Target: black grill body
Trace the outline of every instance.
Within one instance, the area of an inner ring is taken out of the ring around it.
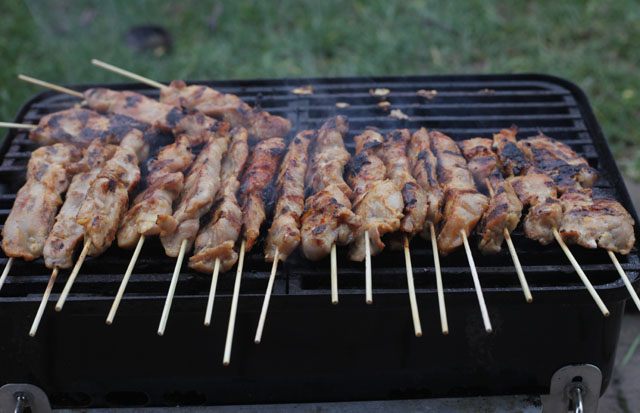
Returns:
[[[245,261],[231,366],[221,366],[235,270],[220,276],[211,328],[202,326],[211,277],[183,267],[164,338],[155,335],[175,260],[166,257],[158,240],[146,242],[113,326],[106,326],[104,321],[132,252],[113,247],[100,257],[87,259],[62,313],[52,311],[69,271],[61,272],[36,338],[28,338],[28,330],[49,277],[41,259],[31,263],[16,261],[0,296],[0,384],[26,382],[43,387],[56,407],[268,403],[410,398],[499,394],[548,393],[551,375],[566,364],[591,363],[603,370],[603,392],[610,380],[627,292],[605,252],[571,248],[611,312],[611,317],[603,317],[557,244],[543,247],[527,239],[519,229],[512,235],[535,300],[526,304],[508,251],[485,257],[473,249],[494,332],[485,333],[464,251],[441,258],[450,334],[444,337],[440,328],[431,245],[416,237],[411,244],[416,289],[424,336],[416,339],[412,330],[403,254],[387,250],[373,260],[374,305],[364,304],[364,264],[348,262],[344,248],[338,254],[340,304],[330,305],[329,260],[312,263],[295,254],[279,267],[262,344],[254,345],[253,339],[270,267],[259,243]],[[616,196],[638,221],[620,174],[584,93],[572,83],[548,75],[438,76],[216,81],[203,83],[241,97],[293,122],[292,131],[319,127],[328,117],[343,113],[352,123],[346,144],[353,152],[353,136],[372,125],[384,132],[398,128],[436,128],[458,140],[491,134],[516,123],[522,139],[541,131],[570,145],[603,174],[598,187]],[[4,222],[21,185],[30,153],[35,147],[24,132],[11,131],[2,144],[0,218]],[[42,115],[78,104],[78,99],[46,91],[26,102],[14,121],[35,123]],[[409,116],[408,121],[389,118],[389,111],[378,105],[383,99],[369,94],[374,88],[389,88],[386,100]],[[636,248],[620,261],[637,288],[640,257]],[[154,97],[159,93],[137,84],[81,85],[78,90],[93,86],[135,90]],[[313,95],[294,95],[292,88],[312,84]],[[433,99],[416,94],[419,89],[438,91]],[[337,101],[350,104],[338,109]]]

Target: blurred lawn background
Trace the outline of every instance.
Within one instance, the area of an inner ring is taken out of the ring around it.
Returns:
[[[158,80],[187,79],[415,74],[540,72],[565,77],[585,89],[618,159],[628,176],[640,179],[640,9],[638,0],[601,1],[473,1],[455,2],[433,1],[314,1],[217,1],[185,0],[177,2],[112,0],[3,0],[0,4],[0,55],[4,62],[0,69],[0,119],[11,120],[23,101],[40,89],[17,81],[16,74],[23,73],[58,83],[115,82],[124,78],[90,66],[89,60],[96,57]],[[142,24],[162,25],[171,33],[175,44],[171,53],[139,53],[126,46],[123,36],[129,27]]]

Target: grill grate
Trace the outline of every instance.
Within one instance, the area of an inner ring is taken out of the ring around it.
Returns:
[[[293,123],[292,131],[319,127],[329,117],[341,113],[349,118],[351,126],[346,142],[348,149],[354,152],[353,137],[367,126],[377,126],[383,133],[398,128],[416,129],[422,126],[440,130],[457,140],[479,136],[488,137],[500,129],[515,124],[520,128],[519,137],[527,137],[541,131],[568,144],[602,172],[599,188],[615,196],[631,212],[632,207],[608,148],[590,112],[585,112],[584,97],[569,84],[550,77],[522,75],[501,81],[494,76],[352,78],[203,82],[225,92],[237,94],[251,104],[259,104],[271,113],[289,118]],[[519,229],[512,236],[533,293],[561,289],[584,289],[558,245],[543,247],[525,238]],[[71,299],[114,296],[132,252],[113,247],[100,257],[87,259],[73,289]],[[165,294],[175,259],[165,257],[158,239],[153,239],[145,244],[124,299],[151,297]],[[10,131],[4,144],[4,156],[0,165],[0,222],[4,222],[12,206],[17,191],[23,183],[26,164],[35,146],[23,131]],[[311,263],[296,253],[279,269],[274,295],[329,294],[328,260]],[[484,257],[474,249],[476,264],[485,291],[512,292],[521,289],[506,246],[500,254]],[[0,299],[38,299],[50,275],[40,259],[32,263],[16,262]],[[573,252],[594,285],[605,293],[621,289],[623,285],[604,251],[589,251],[573,246]],[[403,254],[387,250],[373,260],[375,294],[405,291]],[[35,123],[45,114],[68,108],[79,102],[76,98],[45,91],[24,105],[16,122]],[[415,237],[411,245],[417,293],[435,292],[431,244]],[[463,250],[458,251],[441,259],[446,293],[471,291],[473,287]],[[263,294],[270,265],[264,261],[260,242],[246,258],[242,294]],[[347,261],[345,249],[338,249],[341,294],[361,294],[364,283],[364,264]],[[184,265],[176,296],[204,296],[208,293],[209,277],[192,271]],[[633,281],[637,280],[640,267],[638,251],[635,247],[630,255],[619,259]],[[132,89],[156,98],[159,92],[135,84],[108,85],[115,89]],[[230,295],[233,288],[232,276],[222,276],[218,289],[220,295]],[[295,95],[290,92],[295,86],[313,84],[313,95]],[[405,121],[388,117],[391,109],[399,109],[411,118]],[[384,98],[372,95],[369,91],[376,88],[388,88],[391,92]],[[415,92],[421,89],[438,91],[433,100],[420,96]],[[377,105],[384,100],[392,104],[385,109]],[[346,108],[335,107],[337,102],[348,103]],[[66,272],[60,276],[59,287],[65,280]]]

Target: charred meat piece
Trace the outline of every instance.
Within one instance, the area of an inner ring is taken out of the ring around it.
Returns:
[[[98,175],[102,167],[115,153],[117,146],[111,145],[103,145],[100,140],[96,139],[88,147],[83,158],[75,167],[78,172],[73,177],[67,191],[64,203],[55,219],[55,223],[46,240],[43,252],[45,264],[48,268],[70,268],[73,264],[74,252],[84,237],[84,228],[76,222],[76,217],[91,185]]]
[[[212,88],[202,85],[194,85],[188,86],[182,81],[178,80],[171,83],[168,87],[161,90],[160,102],[191,109],[196,109],[206,115],[214,117],[230,123],[232,127],[241,126],[247,129],[249,134],[261,139],[286,136],[291,128],[291,122],[287,119],[272,115],[258,107],[253,108],[236,95],[222,93]]]
[[[93,140],[97,139],[103,143],[111,143],[118,142],[133,128],[143,131],[147,129],[149,125],[126,116],[116,114],[105,116],[91,110],[76,108],[72,108],[43,116],[40,120],[37,127],[30,132],[29,139],[41,145],[48,145],[56,143],[67,143],[86,148]]]
[[[358,203],[374,183],[385,179],[386,172],[386,168],[382,159],[378,156],[384,145],[384,140],[383,136],[373,129],[368,129],[363,134],[359,135],[354,138],[356,145],[356,155],[346,164],[345,171],[346,180],[351,187],[355,198],[354,203]]]
[[[184,181],[184,187],[179,197],[172,217],[175,227],[173,232],[161,235],[161,240],[167,255],[171,257],[177,257],[183,240],[187,240],[187,251],[191,248],[200,226],[200,218],[209,211],[221,186],[220,178],[221,162],[228,148],[229,140],[227,136],[221,136],[210,141],[202,150],[196,159]]]
[[[462,245],[463,239],[459,231],[463,230],[469,236],[488,207],[488,199],[476,189],[471,172],[468,170],[466,161],[455,142],[449,137],[437,131],[430,131],[431,149],[438,160],[437,174],[441,185],[445,190],[445,199],[444,216],[438,239],[438,247],[441,253],[446,255]]]
[[[409,144],[408,155],[410,161],[413,174],[418,184],[422,187],[426,194],[427,198],[427,207],[425,221],[434,224],[436,227],[442,219],[442,208],[444,200],[444,194],[438,182],[437,171],[438,160],[431,150],[430,139],[429,134],[424,127],[414,133]],[[425,226],[425,232],[422,233],[428,240],[429,236]]]
[[[498,156],[499,168],[505,176],[515,176],[522,175],[534,166],[526,157],[516,140],[517,128],[513,126],[509,129],[503,129],[498,133],[493,135],[493,149]]]
[[[306,174],[305,181],[306,186],[310,188],[312,193],[316,193],[333,184],[337,185],[345,194],[349,199],[353,199],[353,194],[351,189],[343,179],[344,168],[350,158],[350,153],[346,150],[343,139],[349,128],[348,122],[343,116],[337,116],[328,120],[320,129],[316,138],[311,146],[311,162]]]
[[[266,187],[271,183],[277,167],[286,149],[286,142],[281,138],[272,138],[258,142],[255,146],[248,162],[239,191],[239,198],[243,213],[243,232],[246,243],[246,250],[250,251],[259,235],[260,227],[266,218],[265,206],[263,200],[263,193]]]
[[[220,268],[222,272],[228,271],[237,261],[238,255],[234,248],[242,227],[242,213],[236,197],[236,193],[240,185],[239,180],[249,155],[249,150],[247,141],[248,137],[247,130],[241,127],[237,127],[232,130],[232,140],[231,145],[223,161],[221,174],[223,187],[213,207],[209,222],[201,228],[195,242],[195,251],[189,262],[189,266],[197,271],[209,273],[213,271],[215,260],[220,258]]]
[[[458,143],[461,150],[468,162],[468,167],[472,174],[479,190],[484,193],[488,192],[487,180],[492,176],[494,171],[497,169],[498,157],[492,150],[493,140],[484,138],[473,138],[464,140]]]
[[[68,170],[69,166],[79,159],[81,152],[73,146],[65,144],[53,144],[55,145],[41,147],[32,152],[27,167],[27,172],[26,177],[27,181],[32,180],[38,181],[46,186],[56,193],[60,195],[66,191],[70,183],[71,175]]]
[[[276,181],[278,197],[273,221],[267,236],[265,251],[265,259],[271,262],[275,260],[277,250],[279,260],[284,260],[300,245],[300,219],[304,206],[304,178],[308,163],[308,149],[311,139],[315,136],[315,132],[311,130],[306,130],[297,134],[291,142],[280,168]]]
[[[218,121],[199,112],[192,112],[178,118],[173,127],[172,131],[175,136],[181,135],[185,135],[189,138],[191,146],[197,146],[208,141],[216,136],[228,134],[230,129],[230,123]]]
[[[324,189],[305,200],[305,207],[301,220],[301,245],[304,256],[308,259],[314,261],[322,259],[330,252],[332,245],[346,245],[353,241],[355,234],[363,221],[351,211],[351,203],[338,185],[329,185]]]

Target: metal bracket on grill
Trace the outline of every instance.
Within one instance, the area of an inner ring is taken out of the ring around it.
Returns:
[[[602,374],[599,368],[590,364],[564,366],[560,369],[552,376],[550,388],[550,394],[542,396],[543,406],[543,413],[564,412],[570,409],[575,412],[584,413],[596,413],[598,405],[602,380]]]
[[[8,413],[12,412],[19,413],[23,412],[28,407],[33,413],[50,413],[52,410],[47,396],[43,390],[36,386],[29,384],[6,384],[0,388],[0,413]]]

